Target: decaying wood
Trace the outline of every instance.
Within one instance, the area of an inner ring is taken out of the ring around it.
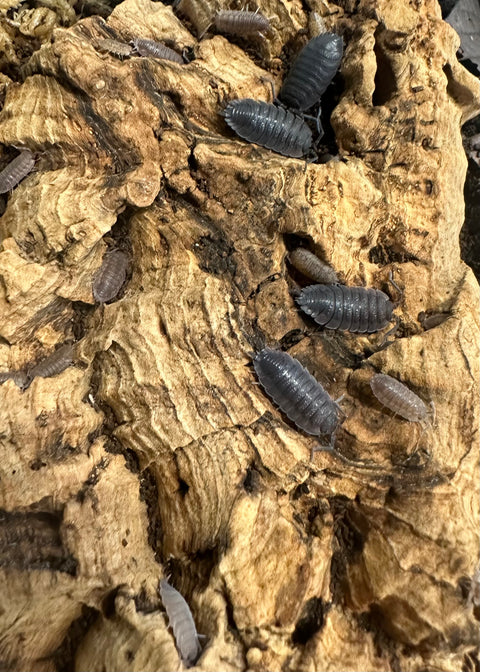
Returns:
[[[147,0],[125,0],[104,20],[94,16],[61,26],[60,4],[47,5],[54,15],[41,46],[11,21],[0,28],[6,74],[1,80],[0,141],[3,147],[27,146],[39,157],[35,172],[4,199],[0,228],[0,371],[19,371],[65,342],[75,342],[75,365],[50,378],[36,377],[24,392],[9,378],[0,387],[1,474],[0,479],[1,667],[8,670],[149,671],[182,669],[157,587],[165,577],[189,602],[204,649],[195,667],[200,670],[406,671],[472,669],[478,650],[478,608],[468,596],[478,564],[478,284],[459,254],[466,161],[460,134],[461,123],[479,112],[480,83],[457,62],[458,36],[443,20],[436,0],[315,2],[311,9],[346,42],[340,77],[331,95],[333,129],[341,160],[306,165],[235,138],[219,113],[229,100],[248,97],[271,102],[270,80],[279,86],[291,59],[309,38],[305,3],[264,1],[258,8],[271,19],[272,33],[251,45],[211,35],[199,42],[172,7]],[[339,273],[343,283],[386,289],[390,270],[403,291],[395,340],[382,349],[382,337],[323,332],[296,311],[287,256],[298,244],[313,250]],[[286,349],[336,398],[345,394],[334,453],[309,453],[318,440],[302,433],[274,407],[253,376],[252,353],[265,346]],[[437,421],[423,430],[383,409],[368,386],[374,371],[404,380],[422,399],[434,401]],[[119,300],[99,307],[92,296],[92,281],[107,248],[117,245],[128,250],[133,274]],[[98,39],[132,40],[137,37],[159,41],[195,57],[183,66],[141,57],[122,61],[95,49]],[[447,319],[427,331],[419,321],[419,314],[446,313]]]

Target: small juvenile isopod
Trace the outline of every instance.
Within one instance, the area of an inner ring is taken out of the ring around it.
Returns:
[[[113,250],[104,255],[101,265],[94,277],[92,292],[95,300],[100,303],[105,303],[115,298],[118,294],[125,281],[128,267],[128,255],[121,250]]]
[[[324,33],[310,40],[299,53],[284,81],[279,94],[279,99],[287,106],[301,111],[305,111],[319,101],[322,95],[330,83],[338,69],[343,55],[343,42],[341,37],[332,33]]]
[[[289,111],[268,103],[251,99],[237,99],[230,102],[227,106],[224,113],[226,122],[239,136],[248,141],[265,147],[286,156],[299,158],[308,154],[312,146],[312,132],[303,120]]]
[[[199,639],[193,617],[190,608],[182,595],[164,579],[160,581],[159,589],[160,595],[169,619],[169,626],[172,628],[177,648],[184,663],[189,667],[193,665],[197,659],[201,651]]]
[[[288,259],[293,266],[304,275],[318,283],[333,284],[338,283],[338,278],[336,273],[333,268],[320,259],[314,254],[307,249],[298,247],[289,254]]]
[[[62,372],[73,364],[74,360],[74,344],[65,344],[56,350],[49,356],[42,360],[32,368],[27,370],[28,384],[36,377],[46,378],[55,376]]]
[[[32,152],[27,149],[23,149],[20,154],[13,159],[0,173],[0,194],[6,193],[10,191],[26,177],[32,170],[35,164],[35,158]]]
[[[137,38],[132,41],[133,48],[140,56],[157,58],[172,61],[180,64],[184,63],[182,56],[161,42],[157,42],[153,40]]]
[[[107,38],[96,39],[95,47],[101,51],[107,52],[121,59],[132,55],[133,50],[132,46],[124,42],[118,40]]]
[[[319,324],[329,329],[348,331],[354,333],[372,333],[382,330],[391,321],[394,305],[387,295],[380,290],[376,289],[360,287],[350,287],[338,284],[326,285],[310,285],[302,290],[296,300],[303,311],[310,316]]]
[[[220,10],[215,14],[214,22],[216,29],[221,32],[242,36],[262,32],[268,32],[270,28],[270,23],[269,19],[259,12],[230,10]]]
[[[266,347],[255,355],[253,364],[260,383],[277,406],[301,429],[307,433],[317,436],[324,435],[330,435],[333,444],[333,436],[338,424],[338,405],[324,389],[320,383],[294,358],[287,353]]]
[[[404,384],[398,380],[386,374],[375,374],[370,381],[370,385],[374,395],[383,405],[402,417],[412,422],[418,422],[420,423],[426,419],[428,412],[427,407],[420,397],[413,392]]]

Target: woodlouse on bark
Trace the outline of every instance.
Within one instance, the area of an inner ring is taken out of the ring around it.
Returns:
[[[135,38],[132,42],[134,51],[143,57],[150,57],[167,60],[181,64],[185,63],[182,56],[175,51],[163,43],[148,39]]]
[[[32,368],[27,369],[28,382],[27,387],[35,377],[40,377],[45,378],[55,376],[62,372],[74,363],[74,344],[65,344],[56,350],[49,356],[42,360]]]
[[[105,303],[115,298],[119,292],[126,279],[128,264],[128,255],[121,250],[112,250],[104,255],[101,265],[94,277],[92,289],[93,296],[96,301],[100,303]]]
[[[348,331],[354,333],[373,333],[381,330],[391,322],[394,305],[387,295],[382,290],[360,287],[348,287],[340,284],[324,285],[318,285],[307,286],[300,293],[296,300],[301,309],[319,324],[329,329]]]
[[[324,389],[320,383],[304,368],[298,360],[283,352],[266,347],[256,354],[253,362],[255,371],[261,385],[277,406],[301,429],[307,433],[315,436],[329,435],[333,444],[335,431],[338,425],[338,405]]]
[[[24,389],[26,384],[27,384],[28,378],[26,371],[22,370],[14,370],[16,371],[0,372],[0,385],[9,380],[13,380],[14,382],[19,388]]]
[[[338,282],[338,278],[334,269],[307,249],[298,247],[289,254],[288,259],[293,266],[305,276],[321,284],[334,284]]]
[[[343,41],[341,37],[332,33],[324,33],[310,40],[300,52],[296,58],[285,79],[278,96],[281,102],[290,107],[301,111],[305,111],[318,102],[339,68],[343,53]]]
[[[218,31],[235,35],[243,36],[261,32],[268,32],[270,29],[270,23],[269,19],[259,12],[230,10],[221,10],[216,13],[214,20],[215,27]]]
[[[385,406],[397,414],[409,421],[422,423],[426,418],[428,414],[427,407],[420,397],[413,392],[404,384],[398,380],[386,374],[375,374],[370,381],[370,385],[373,393],[378,400]]]
[[[27,149],[23,149],[20,154],[13,159],[0,173],[0,194],[8,193],[10,191],[16,186],[32,171],[35,164],[35,158],[33,153]]]
[[[248,141],[265,147],[285,156],[300,158],[308,154],[312,147],[312,132],[303,120],[289,111],[266,102],[249,99],[237,99],[230,102],[226,108],[224,114],[226,122],[239,136]]]
[[[131,45],[121,41],[113,39],[107,38],[96,39],[95,47],[101,51],[107,52],[121,59],[132,55],[133,49]]]
[[[192,666],[197,659],[201,651],[198,635],[191,611],[186,601],[180,593],[164,579],[160,581],[159,589],[160,595],[169,619],[169,626],[172,628],[177,648],[184,663],[188,666]]]

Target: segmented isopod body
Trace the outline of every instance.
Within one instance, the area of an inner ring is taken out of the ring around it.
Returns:
[[[258,12],[230,10],[219,10],[215,16],[214,22],[216,29],[222,32],[243,36],[259,32],[268,32],[270,28],[270,23],[267,17]]]
[[[153,40],[137,38],[132,41],[134,50],[141,56],[146,57],[150,57],[173,61],[180,64],[184,63],[182,56],[161,42],[157,42]]]
[[[285,105],[301,111],[305,111],[319,101],[337,71],[341,61],[343,52],[343,42],[341,37],[331,33],[324,33],[310,40],[300,52],[296,58],[289,72],[284,81],[279,94],[279,98]]]
[[[92,290],[94,299],[100,303],[105,303],[115,298],[118,294],[125,281],[128,265],[128,255],[124,252],[120,250],[114,250],[104,255],[101,266],[95,275]]]
[[[338,282],[338,278],[336,273],[333,268],[324,262],[311,252],[304,248],[297,248],[289,254],[289,259],[292,265],[305,276],[319,283],[333,284]]]
[[[108,38],[96,39],[95,45],[98,49],[109,53],[120,58],[124,58],[129,56],[132,54],[133,50],[132,46],[124,42],[117,40]]]
[[[15,371],[1,372],[0,375],[0,385],[10,379],[13,380],[16,385],[21,388],[24,388],[27,382],[28,377],[26,371],[20,370]]]
[[[307,433],[318,436],[323,434],[332,436],[338,424],[337,404],[324,389],[320,383],[294,358],[287,353],[266,347],[255,356],[253,364],[259,381],[267,393],[281,410],[301,429]]]
[[[283,155],[296,158],[304,157],[310,151],[312,144],[312,132],[302,119],[287,110],[268,103],[251,99],[238,99],[230,102],[227,106],[224,113],[226,122],[239,136],[248,141],[265,147]]]
[[[303,311],[310,316],[319,324],[329,329],[348,331],[354,333],[372,333],[382,330],[392,319],[392,314],[394,306],[387,295],[378,289],[359,287],[349,287],[342,285],[337,284],[333,285],[313,285],[303,288],[296,300]]]
[[[18,184],[31,172],[35,164],[35,158],[32,152],[25,148],[21,153],[12,160],[0,173],[0,194],[6,193],[13,189]]]
[[[370,381],[371,388],[376,398],[385,406],[402,417],[412,422],[422,422],[426,417],[428,413],[428,409],[420,397],[413,392],[404,384],[398,380],[386,374],[375,374]]]
[[[165,580],[161,580],[159,587],[160,595],[169,619],[169,624],[173,631],[177,648],[184,663],[188,666],[193,665],[201,652],[201,648],[198,637],[197,631],[191,611],[183,596]]]
[[[62,372],[74,363],[74,348],[73,344],[65,344],[59,348],[32,368],[27,371],[29,381],[33,380],[36,377],[46,378],[55,376]]]

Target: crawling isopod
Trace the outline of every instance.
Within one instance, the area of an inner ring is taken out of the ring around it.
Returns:
[[[287,106],[301,111],[305,111],[319,101],[322,95],[330,83],[338,69],[343,55],[343,42],[341,37],[332,33],[323,33],[308,42],[298,55],[284,81],[279,94],[279,99]]]
[[[35,158],[32,152],[27,149],[23,149],[20,154],[15,157],[0,173],[0,194],[7,193],[20,183],[32,170],[35,164]]]
[[[299,248],[292,251],[288,257],[291,264],[304,275],[318,283],[333,284],[338,282],[338,278],[336,273],[333,268],[320,259],[314,254],[305,248]]]
[[[318,285],[310,285],[302,290],[296,300],[303,311],[310,316],[319,324],[329,329],[348,331],[354,333],[372,333],[382,330],[392,319],[394,305],[387,295],[378,289],[359,287],[348,287],[344,285]]]
[[[107,52],[121,59],[131,56],[133,50],[132,46],[124,42],[118,40],[107,38],[96,39],[95,47],[101,51]]]
[[[226,122],[239,136],[248,141],[265,147],[283,155],[296,158],[302,157],[308,154],[312,146],[312,132],[303,120],[289,111],[268,103],[251,99],[238,99],[230,102],[226,108],[224,114]]]
[[[121,250],[113,250],[104,255],[101,266],[95,275],[92,288],[92,292],[95,300],[100,303],[105,303],[115,298],[118,294],[125,281],[128,267],[128,257],[126,253]]]
[[[428,412],[427,407],[420,397],[413,392],[404,384],[398,380],[386,374],[375,374],[370,381],[370,385],[374,395],[382,404],[397,414],[409,421],[422,423],[426,419]]]
[[[324,435],[331,435],[331,444],[338,424],[338,405],[324,389],[320,383],[302,366],[298,360],[283,352],[266,347],[255,355],[253,363],[259,381],[267,393],[278,407],[301,429],[307,433],[317,436]]]
[[[0,372],[0,385],[7,381],[11,379],[19,388],[24,389],[26,385],[28,379],[26,371],[20,370],[14,370],[6,372]]]
[[[215,26],[218,31],[235,35],[243,36],[261,32],[268,32],[270,28],[270,23],[269,19],[259,12],[230,10],[221,10],[216,13],[214,20]]]
[[[164,579],[160,581],[159,589],[160,595],[169,619],[169,624],[173,631],[177,648],[184,663],[189,667],[193,665],[197,659],[201,651],[199,639],[193,617],[190,608],[182,595]]]
[[[49,356],[39,362],[38,364],[31,368],[27,369],[28,383],[29,383],[36,377],[46,378],[56,376],[74,363],[74,344],[65,344],[56,350]]]
[[[137,38],[132,41],[133,49],[141,56],[146,57],[150,57],[172,61],[180,64],[184,63],[182,56],[161,42],[157,42],[153,40]]]

